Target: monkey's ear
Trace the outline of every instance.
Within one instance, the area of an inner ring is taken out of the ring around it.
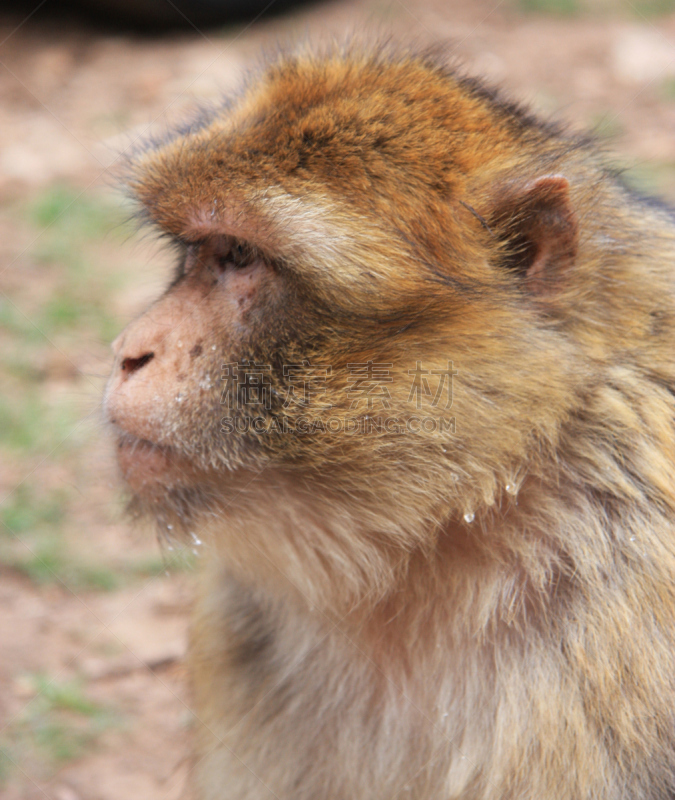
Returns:
[[[491,222],[495,233],[504,240],[506,256],[504,266],[523,276],[526,287],[535,294],[543,295],[551,292],[562,275],[575,262],[578,246],[578,221],[570,200],[568,179],[560,175],[547,175],[503,191],[495,204]]]

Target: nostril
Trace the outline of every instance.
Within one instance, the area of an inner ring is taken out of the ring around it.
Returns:
[[[137,358],[126,358],[122,360],[121,367],[122,371],[124,372],[126,377],[128,377],[142,368],[150,361],[154,358],[154,353],[147,353]]]

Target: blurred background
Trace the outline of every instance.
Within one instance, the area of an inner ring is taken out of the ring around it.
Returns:
[[[115,169],[121,153],[140,138],[186,115],[199,101],[216,101],[238,84],[244,68],[264,50],[301,39],[318,40],[355,31],[391,32],[424,42],[441,38],[464,65],[545,114],[594,131],[635,187],[675,202],[675,0],[378,0],[293,3],[289,0],[118,0],[1,4],[0,17],[0,795],[4,799],[117,800],[122,797],[164,800],[190,796],[185,787],[190,716],[183,658],[197,551],[159,549],[153,531],[129,526],[99,405],[110,363],[109,342],[161,290],[172,259],[153,239],[135,235],[115,186]]]

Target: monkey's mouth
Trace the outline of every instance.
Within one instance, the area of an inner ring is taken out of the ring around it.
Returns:
[[[195,469],[193,464],[170,447],[159,445],[125,432],[119,432],[117,444],[117,458],[120,469],[127,484],[132,491],[139,494],[147,494],[161,488],[163,490],[188,486],[193,484],[195,479]]]

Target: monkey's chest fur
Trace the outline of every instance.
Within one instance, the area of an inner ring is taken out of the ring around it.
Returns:
[[[407,672],[414,670],[414,654],[406,669],[392,669],[384,648],[367,643],[371,626],[363,621],[356,627],[339,618],[329,619],[321,610],[275,601],[219,573],[220,591],[203,595],[196,612],[191,652],[198,731],[198,753],[204,754],[195,769],[198,786],[203,786],[204,798],[323,798],[386,798],[403,791],[405,797],[448,797],[449,780],[467,788],[476,782],[476,767],[463,754],[462,743],[475,754],[478,739],[489,735],[490,689],[485,694],[485,709],[474,708],[470,727],[465,712],[468,687],[463,679],[448,687],[448,671],[433,652],[418,653],[421,662],[440,661],[420,684]],[[466,667],[467,653],[453,656],[462,661],[457,677]],[[483,670],[479,683],[486,684],[484,665],[475,664],[476,670]]]
[[[194,778],[204,800],[276,798],[280,800],[376,800],[400,797],[424,800],[475,800],[669,797],[649,784],[659,766],[656,759],[648,770],[635,762],[630,775],[615,768],[616,756],[622,758],[620,735],[606,727],[601,738],[593,690],[581,691],[579,675],[564,654],[550,656],[553,636],[524,637],[515,629],[495,630],[493,639],[468,636],[462,628],[429,616],[425,633],[417,642],[406,641],[406,629],[376,614],[368,619],[331,618],[296,601],[276,599],[242,584],[218,568],[211,568],[195,613],[191,652],[197,742]],[[394,633],[376,636],[389,622]]]

